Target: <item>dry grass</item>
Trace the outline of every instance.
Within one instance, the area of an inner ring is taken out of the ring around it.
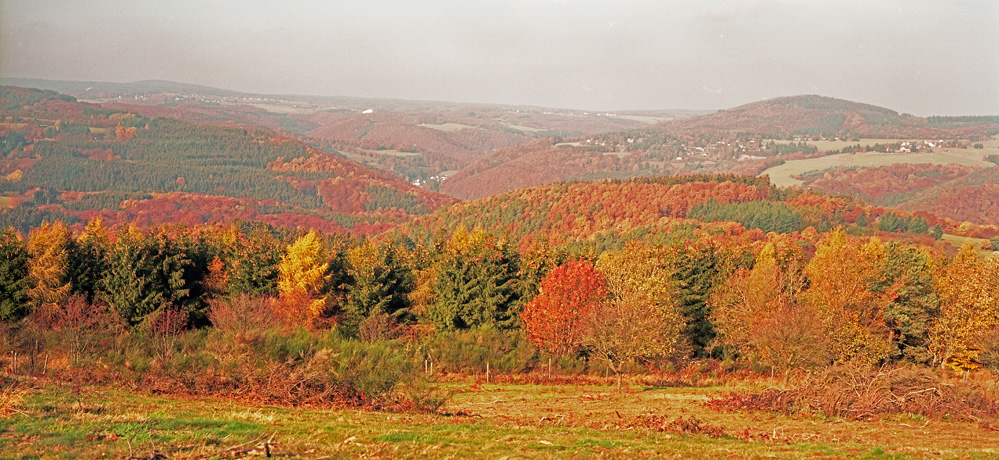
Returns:
[[[25,398],[27,391],[18,380],[0,377],[0,417],[8,417],[16,413],[20,412],[20,408]]]
[[[800,413],[813,413],[852,420],[876,420],[889,415],[906,414],[938,420],[954,420],[973,422],[999,419],[999,397],[983,385],[948,382],[935,372],[923,367],[905,367],[876,369],[847,366],[837,366],[825,370],[808,378],[798,386],[790,389],[768,389],[764,391],[736,393],[711,401],[710,406],[724,410],[738,410],[745,409],[789,414]]]

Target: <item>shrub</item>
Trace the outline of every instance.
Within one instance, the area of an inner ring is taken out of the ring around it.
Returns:
[[[796,388],[785,390],[770,389],[759,393],[736,393],[708,402],[709,406],[724,410],[763,410],[784,413],[808,411],[855,420],[871,420],[887,414],[915,414],[937,419],[950,418],[965,421],[976,421],[982,418],[999,416],[999,400],[974,385],[952,385],[942,380],[940,376],[926,367],[877,368],[848,365],[832,366],[812,376]]]
[[[251,331],[263,331],[274,324],[275,313],[272,307],[273,299],[268,297],[254,297],[242,292],[239,296],[225,299],[215,299],[209,300],[210,309],[209,314],[209,319],[215,328],[223,331],[232,332],[238,335],[244,335]]]
[[[486,328],[477,330],[439,332],[422,344],[421,349],[423,356],[428,356],[435,366],[435,370],[454,373],[478,374],[485,371],[487,363],[494,372],[511,373],[531,370],[539,364],[539,350],[528,342],[521,331],[502,330]]]

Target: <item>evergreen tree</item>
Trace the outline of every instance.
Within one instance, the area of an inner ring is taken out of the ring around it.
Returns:
[[[27,305],[28,299],[26,286],[28,273],[28,256],[26,247],[12,227],[8,227],[0,235],[0,321],[14,322],[26,315],[28,311]]]
[[[82,295],[88,304],[93,302],[97,293],[101,279],[105,276],[108,266],[108,241],[107,232],[100,217],[89,222],[84,231],[77,239],[70,254],[69,275],[72,287],[72,292],[76,295]]]
[[[129,325],[139,324],[150,314],[167,307],[186,307],[191,294],[191,287],[185,279],[184,272],[192,263],[172,240],[162,233],[146,235],[134,227],[129,226],[119,232],[117,242],[109,253],[107,274],[101,281],[98,297],[116,309]]]
[[[358,325],[367,317],[374,314],[387,314],[401,320],[406,314],[409,304],[408,293],[414,289],[414,280],[411,270],[404,264],[398,248],[391,244],[376,245],[369,240],[348,251],[349,266],[348,270],[350,281],[345,309],[345,317],[342,324],[349,333],[356,333]]]
[[[462,229],[455,232],[445,248],[441,259],[436,282],[434,286],[435,302],[428,307],[427,318],[441,329],[461,329],[486,326],[506,328],[514,326],[518,317],[520,304],[518,272],[518,257],[508,246],[481,231],[476,231],[470,234]]]

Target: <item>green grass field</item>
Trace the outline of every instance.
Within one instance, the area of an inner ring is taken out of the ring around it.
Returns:
[[[765,170],[762,174],[768,174],[775,185],[783,187],[801,185],[802,181],[793,178],[792,176],[812,171],[820,171],[831,168],[876,166],[886,166],[894,164],[917,164],[921,163],[942,164],[956,164],[991,167],[996,165],[983,159],[989,155],[999,154],[999,140],[991,139],[983,143],[984,149],[934,148],[932,152],[907,154],[895,153],[891,154],[871,152],[852,154],[841,154],[802,160],[790,160],[783,164]],[[805,143],[816,147],[822,152],[837,150],[856,145],[869,146],[902,142],[911,139],[862,139],[858,141],[839,141],[833,140],[805,141]],[[791,141],[776,141],[785,144]]]
[[[458,123],[448,122],[445,123],[433,124],[427,123],[418,125],[421,127],[432,129],[445,132],[451,132],[460,131],[466,129],[480,129],[473,126]]]
[[[0,459],[53,458],[147,458],[154,448],[171,459],[231,458],[243,455],[263,455],[263,443],[269,440],[273,457],[283,458],[739,458],[999,458],[999,432],[970,423],[934,421],[917,416],[895,416],[865,423],[810,415],[791,417],[762,413],[728,413],[705,407],[704,402],[735,388],[658,388],[634,386],[622,392],[607,386],[470,385],[448,384],[454,395],[444,410],[452,415],[396,413],[351,409],[340,410],[276,407],[221,400],[152,396],[100,389],[47,387],[25,391],[9,416],[0,416]],[[689,434],[675,428],[675,420],[697,420],[705,434]]]
[[[948,164],[952,163],[985,167],[993,167],[997,165],[983,160],[986,150],[974,149],[947,149],[948,151],[933,152],[929,153],[895,154],[867,152],[865,153],[832,155],[816,158],[788,161],[781,165],[769,168],[761,174],[769,174],[772,184],[783,187],[800,185],[804,182],[791,177],[812,171],[819,171],[832,168],[871,166],[886,166],[894,164],[917,164],[921,163],[942,164]]]

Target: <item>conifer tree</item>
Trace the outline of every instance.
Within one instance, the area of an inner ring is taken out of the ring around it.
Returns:
[[[388,314],[398,320],[404,316],[409,305],[408,293],[414,289],[414,280],[411,270],[403,262],[397,248],[391,244],[376,245],[369,240],[348,251],[349,266],[348,272],[351,282],[349,286],[345,311],[344,325],[349,332],[356,332],[357,325],[370,315]]]
[[[58,304],[67,298],[71,290],[71,286],[68,274],[69,259],[72,242],[69,230],[63,223],[58,221],[54,223],[45,223],[31,232],[27,244],[29,275],[30,286],[27,292],[35,307],[43,306],[50,307]]]
[[[0,234],[0,321],[16,321],[28,313],[27,305],[28,299],[27,293],[28,255],[25,244],[18,236],[13,227],[9,227]]]
[[[330,277],[327,273],[329,265],[324,244],[316,231],[312,230],[289,245],[278,267],[278,289],[282,302],[279,311],[292,324],[311,325],[313,320],[319,317],[326,305],[325,291]]]

